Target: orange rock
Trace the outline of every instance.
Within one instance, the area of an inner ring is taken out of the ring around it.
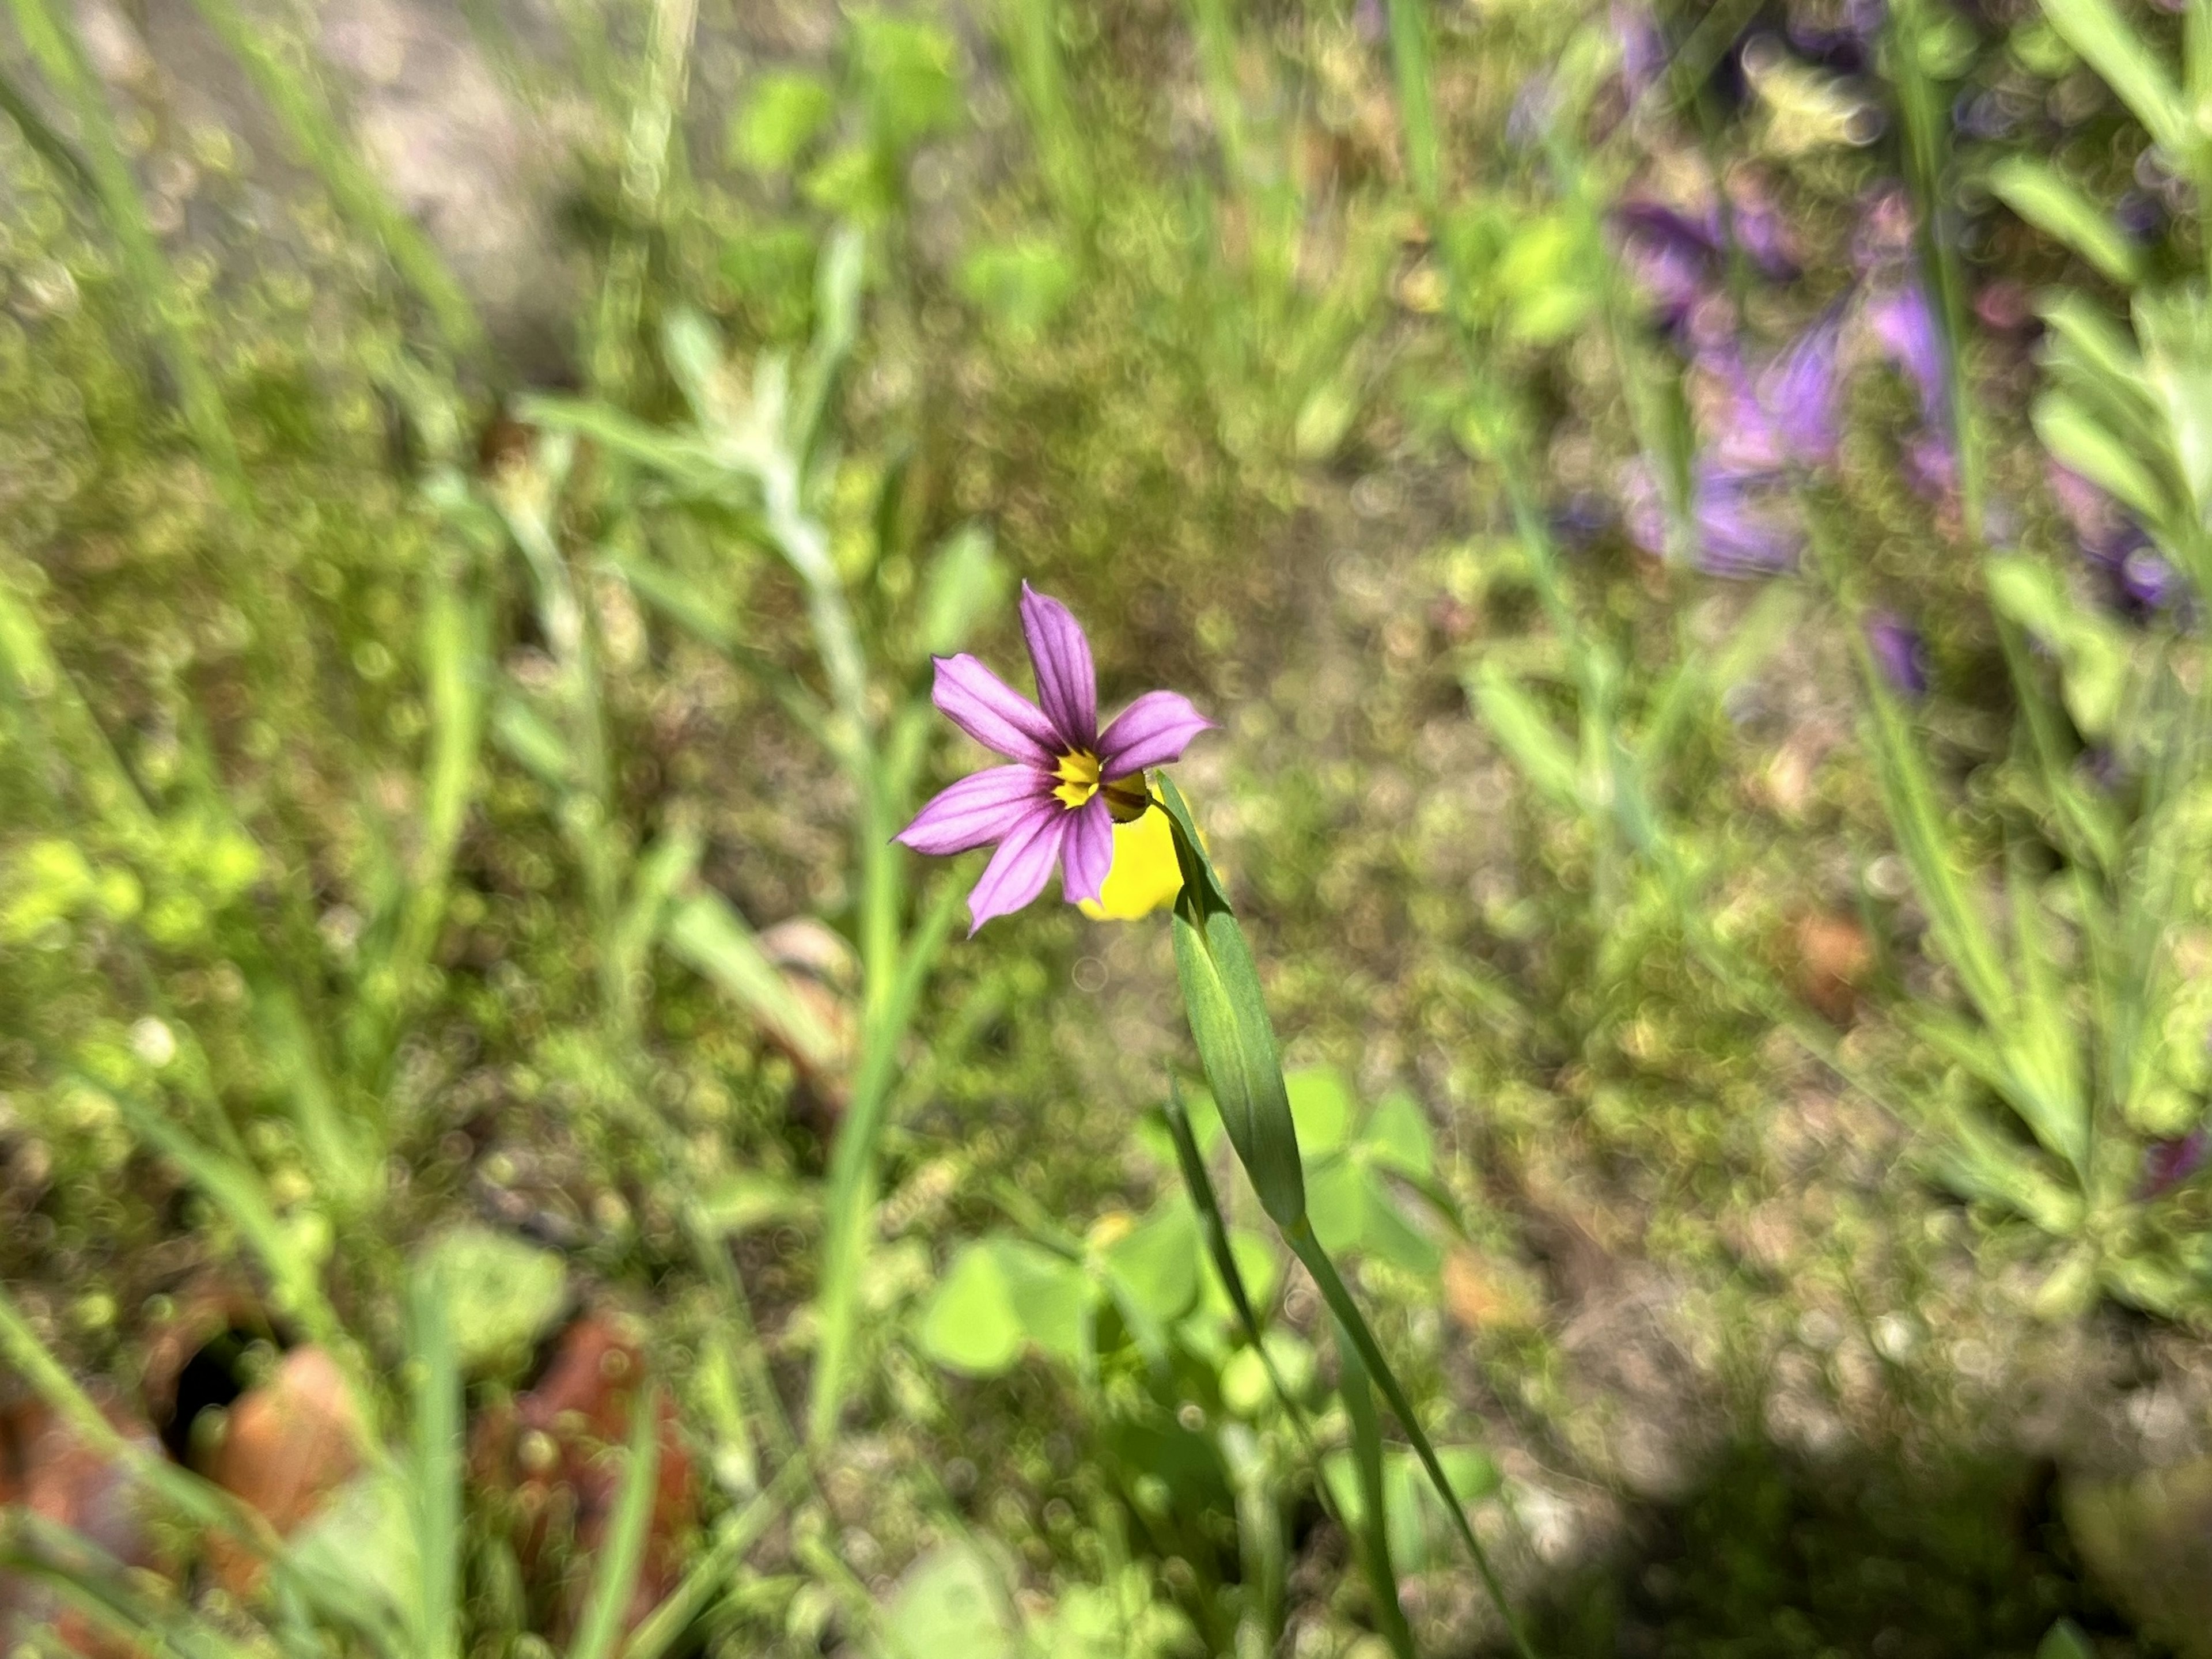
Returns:
[[[154,1569],[161,1564],[140,1511],[140,1499],[125,1465],[94,1446],[40,1401],[27,1401],[0,1413],[0,1502],[66,1527],[125,1568]],[[56,1607],[50,1590],[13,1575],[0,1574],[0,1640],[9,1651],[40,1633],[50,1633],[65,1650],[92,1659],[140,1659],[143,1648],[104,1630],[76,1611]],[[151,1455],[160,1455],[160,1444],[149,1425],[110,1402],[102,1410],[120,1434]]]
[[[1444,1258],[1441,1275],[1446,1308],[1456,1322],[1471,1332],[1525,1328],[1536,1322],[1534,1297],[1518,1273],[1501,1268],[1465,1246],[1453,1249]]]
[[[481,1419],[472,1439],[471,1464],[478,1482],[507,1492],[514,1507],[517,1559],[535,1590],[552,1598],[556,1642],[572,1632],[588,1589],[590,1565],[603,1546],[618,1500],[623,1462],[614,1453],[628,1443],[636,1396],[647,1379],[643,1352],[611,1316],[587,1313],[563,1331],[543,1376],[507,1409]],[[684,1542],[696,1524],[698,1497],[696,1473],[682,1438],[675,1402],[665,1394],[659,1398],[657,1480],[643,1562],[624,1620],[624,1629],[635,1626],[672,1590],[682,1574]]]
[[[230,1408],[224,1437],[210,1461],[209,1478],[267,1518],[279,1534],[289,1534],[318,1512],[327,1498],[362,1468],[362,1425],[343,1374],[327,1352],[310,1345],[287,1352],[267,1382],[242,1394]],[[251,1593],[259,1581],[262,1564],[240,1545],[217,1534],[207,1542],[210,1565],[225,1587],[241,1597]]]
[[[1875,963],[1872,941],[1857,919],[1834,912],[1813,912],[1802,918],[1795,929],[1792,975],[1800,995],[1829,1020],[1839,1025],[1849,1024],[1856,1013],[1858,991]]]

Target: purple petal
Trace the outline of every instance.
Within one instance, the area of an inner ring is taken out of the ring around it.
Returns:
[[[1804,538],[1793,518],[1790,499],[1781,488],[1788,481],[1777,474],[1739,473],[1701,465],[1697,479],[1693,515],[1698,538],[1698,562],[1708,574],[1739,579],[1790,570],[1796,566]]]
[[[1097,901],[1113,860],[1113,822],[1103,794],[1096,794],[1082,807],[1067,816],[1062,853],[1063,893],[1067,902]]]
[[[1036,806],[1051,802],[1052,777],[1034,766],[1018,764],[986,769],[958,781],[935,796],[895,839],[924,855],[946,856],[1000,841],[1022,825]]]
[[[1056,803],[1048,801],[1031,810],[1030,815],[1012,830],[1001,842],[969,898],[971,918],[970,937],[988,920],[1019,910],[1035,899],[1043,890],[1058,860],[1071,815]]]
[[[1165,764],[1178,759],[1188,744],[1214,724],[1201,715],[1184,696],[1170,691],[1156,690],[1139,696],[1110,724],[1098,741],[1102,778],[1109,781],[1152,766]]]
[[[1926,696],[1930,682],[1926,647],[1917,630],[1901,617],[1885,610],[1869,613],[1864,624],[1869,646],[1883,675],[1898,691],[1914,699]]]
[[[1066,750],[1094,750],[1097,738],[1096,676],[1091,651],[1085,634],[1064,604],[1034,592],[1024,581],[1021,603],[1024,629],[1036,678],[1039,703]]]
[[[1768,367],[1759,385],[1759,398],[1789,453],[1803,465],[1820,465],[1833,460],[1840,444],[1840,420],[1837,408],[1838,367],[1844,315],[1838,308],[1813,325]]]
[[[2154,1141],[2145,1150],[2139,1196],[2146,1199],[2159,1196],[2190,1178],[2206,1164],[2209,1142],[2205,1130],[2199,1127],[2178,1139]]]
[[[1867,323],[1885,355],[1914,382],[1922,403],[1923,420],[1931,426],[1948,430],[1948,410],[1943,345],[1938,320],[1924,289],[1915,281],[1879,295],[1868,303]]]
[[[934,658],[935,670],[933,699],[937,708],[975,740],[1008,757],[1051,768],[1060,754],[1060,741],[1053,726],[1036,706],[1009,687],[971,654]]]

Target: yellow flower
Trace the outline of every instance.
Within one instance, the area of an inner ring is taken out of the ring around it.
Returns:
[[[1080,900],[1078,904],[1085,915],[1096,920],[1132,920],[1172,903],[1182,885],[1168,816],[1155,805],[1132,822],[1114,825],[1112,862],[1097,901]]]

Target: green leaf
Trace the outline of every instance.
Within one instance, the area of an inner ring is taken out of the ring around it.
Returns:
[[[1359,1243],[1361,1249],[1408,1272],[1425,1276],[1435,1274],[1441,1267],[1443,1252],[1437,1243],[1407,1219],[1393,1189],[1384,1177],[1363,1162],[1358,1165],[1364,1193]]]
[[[2124,699],[2129,672],[2129,648],[2125,636],[2112,621],[2075,603],[2054,570],[2026,556],[1994,556],[1986,563],[1987,581],[1994,605],[2050,647],[2060,659],[2062,688],[2069,714],[2085,736],[2100,739],[2110,736]]]
[[[1361,1139],[1368,1146],[1371,1162],[1413,1177],[1425,1178],[1435,1173],[1435,1153],[1430,1125],[1418,1102],[1402,1091],[1395,1091],[1382,1098],[1362,1131]]]
[[[1286,1092],[1304,1157],[1311,1164],[1344,1146],[1349,1137],[1356,1105],[1350,1088],[1340,1073],[1331,1066],[1304,1067],[1285,1076]]]
[[[2035,1659],[2095,1659],[2096,1650],[2079,1626],[2069,1619],[2062,1618],[2054,1624],[2038,1646]]]
[[[976,247],[962,261],[956,280],[962,296],[1010,333],[1025,338],[1040,335],[1059,317],[1074,295],[1080,277],[1077,267],[1055,240],[1031,236]]]
[[[2008,157],[1989,170],[1988,186],[2024,220],[2073,250],[2110,280],[2130,287],[2140,279],[2142,266],[2137,248],[2094,201],[2049,164],[2028,155]]]
[[[945,28],[929,21],[870,11],[852,18],[853,63],[876,143],[895,154],[958,125],[966,110],[959,75],[957,41]]]
[[[1199,840],[1186,803],[1172,781],[1159,774],[1158,786],[1173,827],[1184,883],[1175,908],[1175,951],[1187,1018],[1224,1127],[1268,1216],[1287,1229],[1304,1216],[1305,1200],[1297,1139],[1273,1030],[1250,951]]]
[[[1170,1201],[1159,1205],[1147,1218],[1103,1250],[1104,1265],[1120,1291],[1160,1324],[1170,1323],[1188,1310],[1198,1295],[1200,1241],[1195,1213],[1187,1203]]]
[[[2108,0],[2041,0],[2044,14],[2064,40],[2094,69],[2148,131],[2154,142],[2178,161],[2192,155],[2199,141],[2179,88],[2151,50]]]
[[[2039,398],[2033,408],[2033,422],[2039,437],[2055,459],[2108,492],[2139,516],[2156,524],[2168,517],[2167,498],[2154,473],[2067,392],[2051,391]]]
[[[956,1542],[942,1545],[909,1566],[883,1613],[885,1646],[891,1659],[1013,1659],[1018,1650],[1017,1629],[1002,1574],[971,1544]]]
[[[568,1287],[565,1265],[557,1255],[483,1226],[462,1224],[434,1239],[418,1256],[416,1270],[421,1285],[442,1307],[442,1321],[461,1368],[467,1369],[528,1348],[550,1329],[567,1304]]]
[[[1477,671],[1468,690],[1488,730],[1530,783],[1559,805],[1579,811],[1582,804],[1577,766],[1573,751],[1526,691],[1494,663],[1486,661]]]
[[[1368,1194],[1365,1172],[1354,1160],[1345,1158],[1334,1160],[1313,1170],[1307,1187],[1308,1214],[1316,1235],[1333,1255],[1358,1248],[1366,1231]]]
[[[727,149],[732,159],[760,173],[775,175],[787,173],[804,150],[827,125],[835,110],[835,94],[819,77],[799,70],[765,73],[754,84],[744,104],[730,123]]]
[[[981,1243],[972,1243],[961,1249],[924,1311],[919,1338],[924,1352],[948,1368],[976,1376],[997,1375],[1012,1367],[1020,1353],[1023,1337],[1022,1323],[997,1252]]]
[[[1097,1285],[1079,1264],[1026,1239],[1000,1237],[984,1241],[984,1246],[994,1258],[1006,1288],[1007,1302],[1025,1340],[1052,1357],[1073,1366],[1081,1366],[1092,1348],[1090,1323],[1098,1293]]]

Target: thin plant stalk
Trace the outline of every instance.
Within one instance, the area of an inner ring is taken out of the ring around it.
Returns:
[[[625,1613],[635,1593],[647,1546],[651,1517],[658,1485],[661,1395],[657,1382],[633,1394],[631,1404],[633,1418],[622,1477],[605,1547],[594,1566],[583,1614],[568,1650],[568,1659],[613,1659]]]
[[[19,29],[41,70],[74,114],[100,204],[118,246],[126,273],[160,340],[178,389],[186,427],[210,468],[227,506],[244,518],[252,518],[252,497],[218,385],[195,338],[190,305],[158,242],[125,153],[112,112],[67,12],[52,0],[11,0]]]
[[[679,117],[688,87],[690,51],[696,24],[697,0],[654,0],[648,27],[642,83],[627,131],[621,185],[623,222],[602,285],[593,350],[593,377],[602,392],[619,391],[631,377],[646,286],[651,232],[661,217]]]

